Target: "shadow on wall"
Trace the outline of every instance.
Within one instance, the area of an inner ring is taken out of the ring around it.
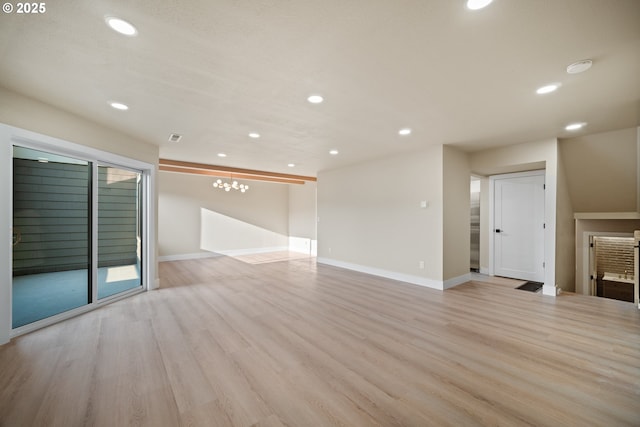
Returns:
[[[212,252],[224,253],[231,251],[254,249],[262,249],[285,250],[289,247],[289,237],[283,234],[277,233],[207,209],[201,207],[200,212],[201,220],[200,249]]]

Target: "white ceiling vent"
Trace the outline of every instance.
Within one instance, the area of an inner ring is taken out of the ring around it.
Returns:
[[[181,139],[182,137],[183,136],[175,133],[171,133],[168,139],[169,142],[179,142]]]

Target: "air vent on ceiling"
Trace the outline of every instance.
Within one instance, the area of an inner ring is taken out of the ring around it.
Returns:
[[[175,133],[171,133],[168,140],[170,142],[179,142],[181,139],[182,137],[183,136]]]

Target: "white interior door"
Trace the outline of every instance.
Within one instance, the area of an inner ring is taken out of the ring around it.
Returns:
[[[528,173],[506,175],[493,177],[494,189],[494,275],[540,282],[544,282],[544,171],[537,171]]]

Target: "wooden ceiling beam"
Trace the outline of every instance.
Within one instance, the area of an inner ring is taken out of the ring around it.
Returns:
[[[242,179],[297,184],[303,184],[307,181],[312,182],[317,182],[317,177],[299,175],[287,174],[248,169],[212,165],[200,163],[180,161],[168,159],[159,159],[159,166],[160,170],[182,173],[227,177],[234,176]]]
[[[200,163],[180,161],[167,159],[160,159],[159,164],[165,166],[172,166],[180,168],[200,169],[205,170],[238,174],[253,175],[257,177],[270,177],[315,182],[318,178],[311,176],[306,176],[256,170],[240,168],[212,165]]]

